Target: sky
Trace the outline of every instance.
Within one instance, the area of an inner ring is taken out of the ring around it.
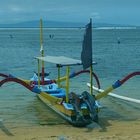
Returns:
[[[16,23],[25,21],[38,20],[42,17],[45,20],[61,21],[70,22],[85,22],[89,21],[89,17],[93,19],[93,22],[100,23],[120,24],[131,25],[140,25],[140,0],[0,0],[0,24],[11,23]]]

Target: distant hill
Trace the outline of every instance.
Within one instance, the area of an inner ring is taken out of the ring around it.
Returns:
[[[69,22],[65,22],[51,21],[43,21],[43,27],[53,28],[56,27],[56,28],[59,27],[59,28],[66,27],[83,27],[86,25],[83,23],[79,23]],[[40,21],[39,20],[35,20],[33,21],[29,21],[13,24],[0,24],[0,28],[38,28],[40,24]]]
[[[67,22],[51,21],[43,21],[43,27],[52,28],[75,28],[86,27],[84,26],[88,23],[74,22]],[[39,28],[39,20],[35,20],[33,21],[29,21],[13,24],[0,24],[0,28]],[[93,23],[93,27],[95,28],[100,27],[116,27],[120,26],[121,27],[125,27],[126,25],[111,24],[103,23]]]

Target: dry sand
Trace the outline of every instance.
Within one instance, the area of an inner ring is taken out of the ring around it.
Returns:
[[[120,121],[108,121],[108,125],[107,123],[104,127],[102,126],[98,128],[93,128],[94,124],[92,127],[90,126],[87,128],[77,128],[70,125],[60,124],[62,125],[55,125],[33,126],[27,127],[9,128],[1,124],[0,127],[0,140],[140,140],[140,120],[136,120],[138,121],[128,121],[124,122]]]

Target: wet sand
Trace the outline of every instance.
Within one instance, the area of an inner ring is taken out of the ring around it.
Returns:
[[[74,126],[62,124],[58,125],[42,125],[38,126],[18,127],[11,127],[5,126],[1,121],[0,128],[0,140],[140,140],[140,120],[137,120],[133,121],[107,121],[109,122],[103,125],[100,125],[100,127],[95,126],[95,124],[89,125],[88,127],[82,128],[72,127]]]

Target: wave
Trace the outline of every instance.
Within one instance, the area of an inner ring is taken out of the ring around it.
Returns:
[[[137,29],[137,27],[97,27],[94,29],[103,29],[105,30],[108,29],[106,30],[111,29]]]

